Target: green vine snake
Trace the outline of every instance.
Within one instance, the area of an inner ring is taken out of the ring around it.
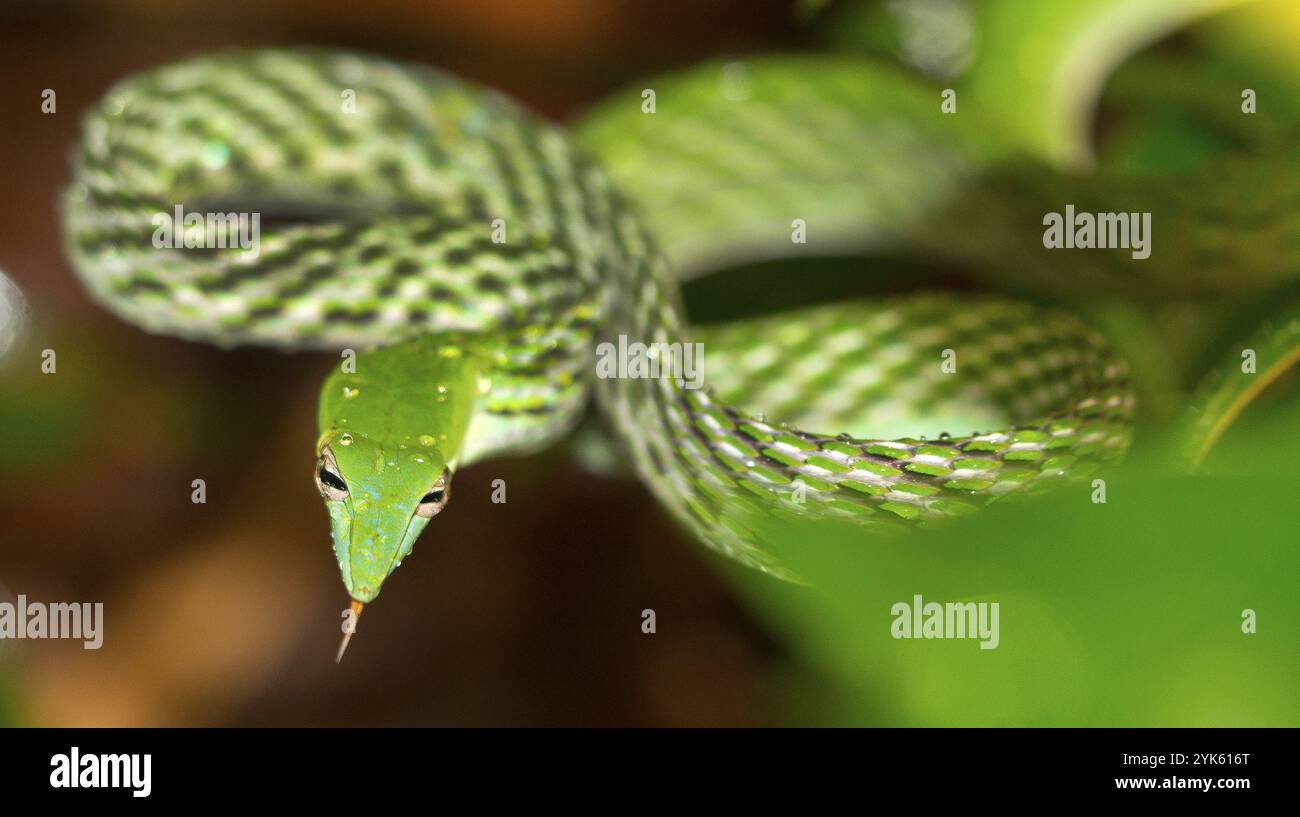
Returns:
[[[740,92],[708,83],[660,84],[657,112],[645,111],[640,97],[614,99],[573,133],[532,115],[506,97],[434,70],[352,53],[306,49],[239,51],[206,56],[148,71],[114,86],[86,119],[63,209],[67,252],[91,295],[122,318],[149,331],[220,344],[355,352],[355,367],[336,367],[321,387],[314,472],[331,524],[334,554],[355,610],[374,599],[428,522],[448,504],[457,470],[502,454],[540,451],[570,431],[593,396],[646,486],[700,541],[749,566],[785,575],[749,534],[751,513],[841,518],[896,530],[971,511],[1000,496],[1090,472],[1128,446],[1135,402],[1127,368],[1102,338],[1071,314],[998,297],[929,293],[819,305],[693,331],[681,306],[678,281],[735,256],[763,257],[789,249],[793,218],[835,247],[873,240],[877,225],[927,214],[955,183],[991,162],[976,129],[954,140],[932,97],[866,78],[857,59],[794,57],[755,63]],[[187,212],[257,212],[263,218],[259,250],[156,247],[157,216],[182,205]],[[596,350],[601,343],[704,344],[706,388],[672,377],[596,377]]]

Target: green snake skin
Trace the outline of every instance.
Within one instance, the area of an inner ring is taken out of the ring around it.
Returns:
[[[681,127],[661,148],[674,159],[655,178],[669,189],[676,174],[734,174],[754,191],[665,205],[615,182],[635,158],[604,151],[590,132],[579,142],[504,98],[436,71],[349,53],[268,50],[219,54],[153,70],[115,86],[87,118],[63,208],[67,250],[84,284],[109,310],[149,331],[220,344],[312,349],[370,348],[435,332],[489,339],[498,350],[492,383],[478,410],[491,416],[499,435],[461,462],[543,446],[573,427],[590,389],[655,496],[705,543],[753,567],[782,572],[749,536],[745,514],[753,510],[851,518],[889,529],[966,512],[1011,492],[1082,474],[1127,448],[1134,405],[1126,368],[1101,339],[1070,315],[999,298],[922,294],[869,303],[838,303],[699,331],[693,337],[680,303],[677,268],[698,274],[716,257],[759,256],[790,237],[792,216],[846,247],[887,213],[906,221],[938,199],[980,159],[982,149],[932,133],[871,125],[870,110],[910,91],[856,83],[852,61],[830,66],[813,94],[758,71],[730,128],[762,139],[728,141],[712,127]],[[622,336],[634,342],[704,342],[706,389],[685,388],[671,379],[595,378],[595,345]],[[263,216],[260,255],[251,259],[235,249],[184,250],[154,247],[155,216],[180,206],[191,212],[259,212]],[[789,198],[821,201],[813,210],[783,205],[782,185],[752,177],[759,153],[787,174]],[[623,115],[661,121],[695,104],[661,89],[655,116],[643,115],[635,98]],[[796,101],[821,107],[818,145],[790,118]],[[861,150],[880,147],[863,157],[866,174],[847,178],[826,154]],[[339,97],[355,90],[356,111],[342,112]],[[908,174],[924,155],[926,185]],[[505,227],[505,242],[493,241],[494,224]]]

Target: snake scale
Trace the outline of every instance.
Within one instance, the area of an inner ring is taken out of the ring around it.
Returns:
[[[1087,473],[1128,446],[1135,406],[1127,369],[1102,338],[1070,314],[998,297],[932,292],[808,307],[692,331],[682,307],[677,269],[697,274],[728,252],[762,256],[767,246],[789,245],[791,219],[805,217],[812,235],[847,244],[871,225],[835,215],[837,197],[850,202],[857,180],[836,181],[835,162],[807,153],[805,179],[829,201],[825,216],[795,212],[741,229],[654,235],[635,195],[610,180],[603,155],[503,96],[432,69],[347,52],[275,49],[219,53],[151,70],[116,84],[86,117],[63,207],[67,253],[94,299],[144,330],[210,343],[356,352],[354,372],[337,367],[322,389],[316,479],[331,516],[335,553],[354,602],[369,602],[449,496],[455,470],[495,456],[540,450],[573,429],[591,392],[646,486],[700,541],[750,566],[785,575],[751,535],[752,513],[842,518],[893,530],[965,513],[1012,492]],[[854,96],[878,92],[841,81],[821,101],[827,112],[811,129],[755,94],[736,127],[773,142],[817,136],[852,158]],[[705,344],[705,389],[668,377],[596,377],[596,348],[624,342]],[[262,218],[260,250],[156,247],[157,216],[180,206],[191,212],[257,212]],[[693,138],[687,116],[675,148],[723,172],[735,155],[709,131]],[[920,206],[900,179],[896,207]],[[346,91],[355,93],[355,111],[339,106]],[[862,153],[861,160],[889,163],[889,155]],[[720,215],[744,221],[744,208]]]

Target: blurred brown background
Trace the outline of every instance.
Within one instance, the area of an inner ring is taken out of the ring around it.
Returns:
[[[56,206],[81,112],[115,80],[139,69],[218,47],[301,43],[346,46],[439,66],[503,89],[559,119],[631,80],[714,54],[797,47],[807,37],[790,2],[659,0],[372,2],[273,0],[246,4],[169,0],[18,3],[0,9],[0,265],[26,293],[34,318],[28,346],[13,357],[0,382],[0,600],[24,593],[33,601],[103,601],[107,610],[104,648],[86,652],[79,642],[29,641],[0,645],[0,680],[8,678],[10,719],[26,725],[703,725],[781,722],[773,687],[817,689],[734,600],[708,555],[677,532],[634,479],[592,475],[572,443],[546,456],[478,465],[457,476],[456,497],[365,616],[342,666],[333,664],[345,596],[329,546],[327,520],[311,479],[316,392],[329,358],[258,350],[227,352],[141,333],[90,304],[61,255]],[[38,373],[43,348],[58,352],[57,375]],[[207,505],[190,504],[191,479],[207,480]],[[491,481],[507,480],[508,503],[490,504]],[[642,609],[657,611],[657,634],[641,633]],[[57,114],[39,111],[44,88],[57,91]]]

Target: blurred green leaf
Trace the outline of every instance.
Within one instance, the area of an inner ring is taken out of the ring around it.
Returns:
[[[1292,483],[1248,477],[1178,477],[1150,475],[1131,468],[1107,474],[1107,503],[1093,504],[1087,483],[1032,501],[1006,503],[949,527],[896,538],[877,538],[833,524],[769,529],[769,545],[812,586],[802,588],[733,572],[737,584],[762,617],[794,647],[859,698],[851,711],[840,711],[834,719],[894,725],[1300,725],[1300,656],[1294,636],[1300,603],[1294,591],[1300,576],[1293,533],[1298,520]],[[912,601],[915,594],[936,602],[985,601],[1000,604],[1000,644],[983,651],[974,640],[895,640],[890,633],[892,604]],[[1258,634],[1242,633],[1242,610],[1258,613]]]
[[[967,85],[975,103],[1002,125],[1008,138],[1030,153],[1061,167],[1083,167],[1091,162],[1090,119],[1102,86],[1111,72],[1126,59],[1160,37],[1205,16],[1251,0],[1077,0],[1067,3],[1040,2],[1036,0],[1001,0],[979,4],[977,19],[980,43]]]

